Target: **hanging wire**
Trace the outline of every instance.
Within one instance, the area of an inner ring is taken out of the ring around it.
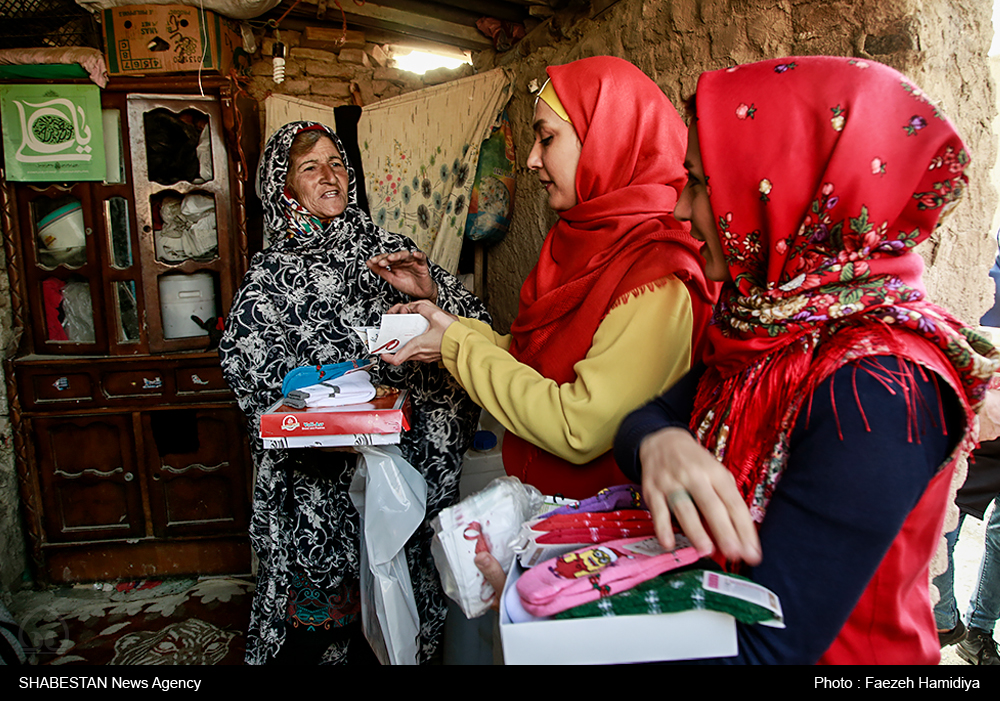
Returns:
[[[271,26],[276,29],[280,24],[297,5],[300,4],[301,0],[296,0],[275,23]]]

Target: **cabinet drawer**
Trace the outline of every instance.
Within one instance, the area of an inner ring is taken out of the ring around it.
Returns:
[[[72,400],[86,400],[93,399],[93,389],[90,376],[82,373],[67,373],[65,374],[39,374],[30,378],[30,392],[31,396],[27,398],[29,403],[42,404],[62,402]]]
[[[220,366],[206,366],[205,367],[178,369],[176,373],[176,384],[178,393],[199,393],[210,392],[215,393],[228,391],[228,386],[223,377],[222,370]]]
[[[164,394],[165,390],[163,372],[153,369],[120,372],[110,372],[102,375],[102,388],[108,397],[158,396]]]

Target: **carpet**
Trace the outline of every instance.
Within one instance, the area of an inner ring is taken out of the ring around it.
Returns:
[[[15,595],[12,610],[28,638],[26,646],[35,665],[243,665],[245,651],[245,639],[254,584],[244,579],[221,577],[215,578],[128,582],[112,584],[84,585]]]

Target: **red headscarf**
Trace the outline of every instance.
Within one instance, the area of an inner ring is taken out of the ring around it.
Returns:
[[[848,361],[868,355],[894,355],[916,361],[947,379],[968,408],[982,399],[989,378],[1000,362],[991,344],[925,298],[921,277],[923,263],[913,247],[931,234],[941,216],[965,189],[968,155],[958,134],[922,91],[897,72],[876,62],[834,57],[811,57],[774,60],[702,74],[697,90],[697,129],[710,199],[732,281],[724,287],[709,334],[708,371],[701,381],[691,428],[734,473],[755,518],[760,519],[783,467],[780,445],[792,427],[803,400],[817,384]]]
[[[586,357],[599,324],[615,305],[646,288],[664,284],[668,276],[676,276],[688,286],[695,309],[696,332],[701,330],[718,288],[704,279],[696,243],[672,214],[685,178],[683,165],[687,130],[674,108],[653,81],[632,64],[614,57],[594,57],[547,69],[551,82],[582,144],[576,179],[577,205],[563,212],[543,244],[538,263],[522,286],[518,316],[512,326],[512,355],[559,384],[575,381],[574,364]],[[585,496],[623,480],[609,453],[586,466],[573,466],[509,434],[505,439],[504,459],[510,473],[544,489]],[[694,338],[694,348],[700,348],[700,338]]]

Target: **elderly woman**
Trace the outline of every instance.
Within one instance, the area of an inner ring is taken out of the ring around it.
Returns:
[[[358,516],[347,494],[356,458],[348,453],[312,449],[264,450],[258,436],[260,414],[281,397],[281,381],[292,368],[339,362],[368,355],[352,326],[379,325],[381,314],[394,304],[427,298],[460,314],[488,320],[484,307],[449,274],[426,260],[409,239],[378,229],[356,205],[355,175],[331,129],[308,121],[284,125],[269,139],[258,175],[258,192],[263,202],[269,247],[256,255],[234,302],[219,349],[225,376],[247,416],[257,469],[250,536],[260,562],[247,649],[247,663],[258,664],[276,660],[346,662],[347,642],[360,629]],[[401,453],[427,480],[427,520],[456,499],[461,460],[475,426],[478,410],[448,373],[433,366],[375,367],[373,381],[411,390],[412,428],[402,438]],[[435,653],[443,626],[445,602],[429,551],[430,530],[426,523],[412,537],[406,549],[421,622],[420,661]],[[366,260],[388,251],[397,252],[394,269],[405,274],[399,291],[367,268]]]

